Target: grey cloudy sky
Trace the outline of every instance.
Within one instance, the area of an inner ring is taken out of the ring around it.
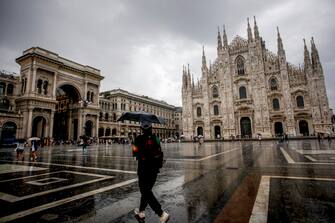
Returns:
[[[191,70],[195,77],[200,77],[202,44],[205,46],[208,61],[216,58],[216,45],[217,27],[225,24],[229,41],[236,35],[246,37],[246,17],[256,16],[261,35],[266,42],[267,48],[276,53],[276,26],[279,26],[287,56],[288,61],[297,65],[303,62],[303,45],[302,38],[310,39],[314,35],[324,69],[329,100],[333,108],[335,104],[335,46],[334,42],[335,28],[335,0],[214,0],[210,1],[190,0],[130,0],[96,1],[74,0],[29,0],[25,1],[15,0],[0,0],[0,68],[19,73],[19,68],[14,59],[21,55],[22,51],[32,46],[39,46],[55,52],[64,57],[100,69],[105,78],[102,82],[101,90],[120,88],[136,93],[145,95],[162,100],[174,105],[181,106],[181,85],[182,65],[189,63]]]

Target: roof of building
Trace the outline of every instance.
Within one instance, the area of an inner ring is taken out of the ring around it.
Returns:
[[[119,88],[117,89],[113,89],[108,91],[100,92],[100,96],[103,96],[103,98],[108,98],[108,96],[114,96],[121,95],[125,96],[132,97],[138,100],[143,100],[149,103],[151,103],[158,104],[162,106],[166,106],[170,108],[175,108],[175,106],[171,105],[166,102],[162,100],[158,100],[144,95],[140,95],[133,93],[127,91]]]

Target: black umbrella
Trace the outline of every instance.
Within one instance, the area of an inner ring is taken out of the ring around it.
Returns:
[[[165,123],[164,119],[153,114],[144,112],[124,112],[120,118],[116,121],[121,121],[126,120],[139,122],[143,123],[144,122],[154,123],[163,124]]]

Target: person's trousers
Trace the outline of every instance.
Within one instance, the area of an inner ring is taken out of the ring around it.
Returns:
[[[158,173],[148,171],[143,173],[138,173],[140,192],[141,192],[140,211],[144,211],[148,204],[158,216],[161,216],[163,212],[160,204],[157,200],[152,191],[152,189],[156,181],[157,175]]]

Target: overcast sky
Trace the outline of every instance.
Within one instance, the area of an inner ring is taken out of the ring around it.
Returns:
[[[309,40],[313,35],[318,48],[324,70],[328,95],[331,107],[335,106],[335,22],[335,0],[216,0],[207,1],[193,0],[125,0],[119,1],[47,0],[0,0],[0,68],[18,73],[20,68],[15,62],[15,58],[19,57],[24,50],[33,46],[38,46],[57,53],[61,56],[99,69],[105,78],[101,84],[101,91],[117,88],[121,88],[137,94],[146,95],[157,99],[164,100],[172,105],[181,106],[181,87],[182,65],[189,63],[196,80],[201,74],[200,70],[202,50],[204,44],[208,60],[214,61],[216,57],[217,27],[225,24],[229,42],[237,35],[247,37],[246,18],[256,16],[260,34],[266,42],[266,47],[276,53],[276,26],[279,26],[288,61],[297,65],[303,62],[303,38]]]

